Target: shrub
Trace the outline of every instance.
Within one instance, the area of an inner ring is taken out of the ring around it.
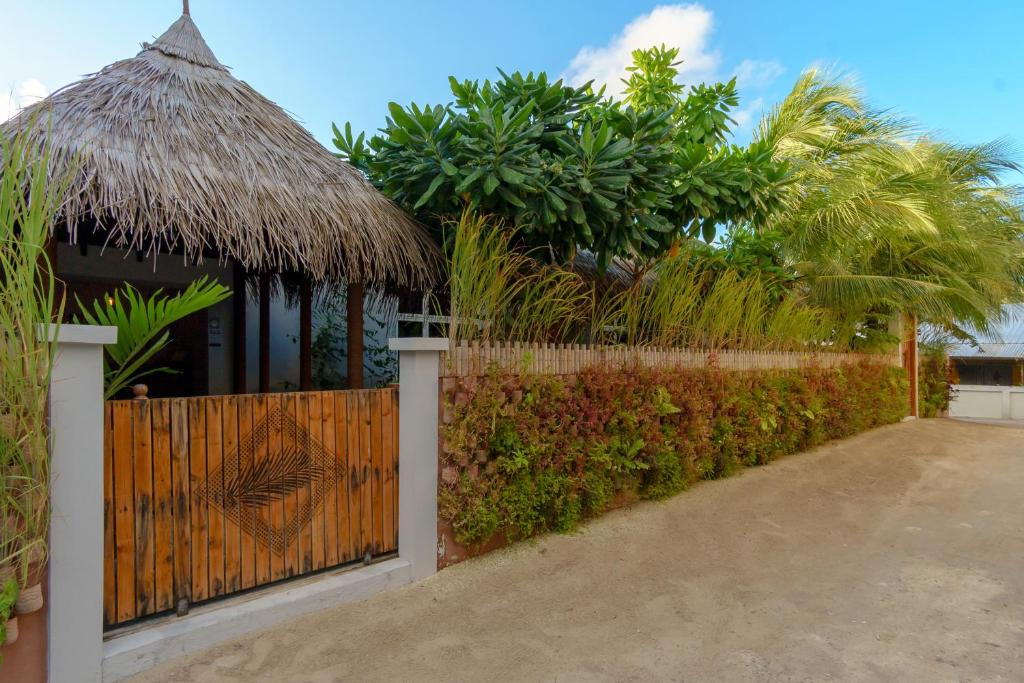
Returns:
[[[949,359],[946,346],[940,343],[920,344],[920,361],[918,370],[919,384],[919,407],[921,416],[926,418],[939,416],[948,410],[953,391],[949,379]]]
[[[583,519],[605,512],[620,496],[659,499],[674,495],[696,480],[728,476],[743,466],[761,465],[785,455],[882,424],[897,422],[907,413],[905,373],[900,369],[866,361],[839,369],[810,368],[772,371],[724,371],[716,368],[663,370],[632,366],[615,369],[589,369],[576,376],[530,375],[503,376],[494,371],[482,378],[464,378],[446,398],[450,418],[443,430],[445,449],[442,466],[459,474],[441,480],[441,514],[451,522],[457,542],[480,545],[501,530],[512,540],[551,530],[570,531]]]

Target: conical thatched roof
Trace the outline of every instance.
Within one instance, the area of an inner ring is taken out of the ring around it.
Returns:
[[[3,126],[5,133],[25,132],[31,145],[41,148],[49,141],[52,174],[60,175],[74,159],[76,170],[64,213],[73,236],[78,221],[92,219],[109,233],[108,243],[146,251],[178,248],[197,257],[207,248],[238,259],[249,269],[305,271],[321,281],[347,279],[375,284],[420,286],[432,280],[438,253],[423,228],[372,187],[357,170],[333,156],[284,110],[229,73],[211,51],[187,12],[152,44],[145,44],[137,57],[119,61],[28,108]]]

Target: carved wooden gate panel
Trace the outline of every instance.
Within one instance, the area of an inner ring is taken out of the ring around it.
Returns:
[[[397,548],[398,485],[397,480],[397,390],[387,389],[290,393],[106,402],[105,409],[105,554],[104,621],[108,627],[196,603],[292,577],[394,552]]]

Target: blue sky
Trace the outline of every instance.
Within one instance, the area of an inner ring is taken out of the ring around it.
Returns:
[[[957,142],[978,142],[1002,136],[1024,145],[1024,53],[1021,49],[1024,2],[997,0],[970,3],[923,0],[840,2],[713,2],[675,4],[620,0],[520,0],[508,3],[403,1],[375,2],[192,0],[192,15],[218,58],[236,74],[296,115],[323,143],[330,144],[330,122],[351,120],[356,129],[374,130],[382,124],[388,101],[430,103],[450,101],[446,77],[482,78],[495,76],[495,68],[547,71],[577,80],[594,77],[615,83],[630,48],[663,42],[680,47],[686,59],[683,78],[693,81],[741,75],[741,140],[762,111],[783,96],[795,77],[810,64],[831,64],[856,75],[875,106],[896,109]],[[0,0],[6,25],[0,51],[0,120],[19,104],[138,51],[140,42],[157,36],[181,14],[179,0]]]

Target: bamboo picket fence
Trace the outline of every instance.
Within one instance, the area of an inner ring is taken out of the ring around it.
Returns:
[[[571,344],[499,342],[482,343],[464,341],[442,354],[441,377],[481,376],[495,366],[502,373],[573,375],[587,368],[615,369],[629,364],[655,368],[699,368],[712,366],[730,370],[796,369],[806,367],[835,368],[869,359],[889,365],[900,366],[900,354],[871,354],[847,352],[822,352],[818,353],[775,351],[691,349],[650,347],[598,346]]]

